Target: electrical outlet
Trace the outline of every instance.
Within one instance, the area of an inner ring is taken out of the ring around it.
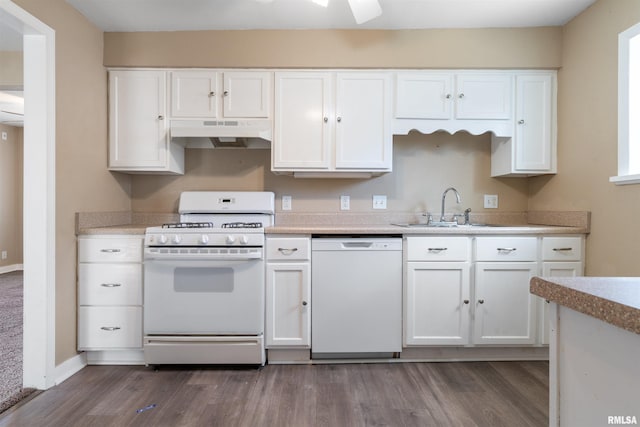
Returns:
[[[497,209],[498,207],[498,195],[486,195],[485,193],[484,198],[484,208],[491,209]]]
[[[281,206],[283,211],[290,211],[292,208],[292,197],[288,195],[283,195],[282,198],[282,206]]]
[[[6,131],[5,133],[4,130],[1,134],[1,138],[4,142],[5,141],[8,139],[8,135]]]
[[[373,209],[386,209],[387,207],[387,196],[385,195],[373,195]]]
[[[341,195],[340,198],[340,209],[343,210],[350,210],[350,196],[346,195]]]
[[[3,260],[7,259],[8,255],[6,250],[1,252],[1,259]]]

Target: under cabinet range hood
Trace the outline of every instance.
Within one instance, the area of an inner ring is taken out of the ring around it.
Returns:
[[[246,148],[269,149],[272,136],[272,122],[268,119],[257,119],[253,120],[242,119],[238,120],[172,120],[170,126],[171,138],[173,142],[181,143],[187,148]]]

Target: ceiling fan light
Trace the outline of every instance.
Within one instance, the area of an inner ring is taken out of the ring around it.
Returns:
[[[326,8],[327,7],[328,7],[329,0],[310,0],[314,3]]]
[[[357,24],[361,24],[377,17],[382,14],[382,10],[378,1],[379,0],[348,0],[349,5],[351,9],[353,15]]]

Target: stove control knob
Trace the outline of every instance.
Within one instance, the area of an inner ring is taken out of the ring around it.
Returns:
[[[199,242],[202,244],[207,244],[209,241],[209,236],[205,234],[204,234],[200,236]]]
[[[244,245],[248,244],[248,240],[249,241],[247,236],[244,235],[240,237],[240,242],[243,246]]]
[[[168,240],[167,236],[165,235],[162,235],[158,236],[158,242],[161,244],[166,244]]]
[[[226,242],[227,244],[231,244],[235,243],[236,238],[232,235],[228,235],[226,238]]]
[[[182,241],[182,237],[179,235],[174,235],[172,239],[172,241],[174,244],[178,244]]]

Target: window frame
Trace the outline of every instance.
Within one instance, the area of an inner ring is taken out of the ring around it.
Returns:
[[[634,105],[640,105],[640,76],[636,76],[632,82],[632,70],[633,62],[636,62],[636,68],[640,62],[640,22],[618,34],[618,175],[610,177],[609,181],[617,185],[640,184],[640,164],[632,171],[631,156],[632,151],[640,152],[640,121],[635,125],[630,119],[633,100]],[[636,93],[632,100],[631,92],[632,87],[636,88]],[[632,61],[632,56],[636,56],[636,61]],[[634,53],[631,52],[634,46]]]

